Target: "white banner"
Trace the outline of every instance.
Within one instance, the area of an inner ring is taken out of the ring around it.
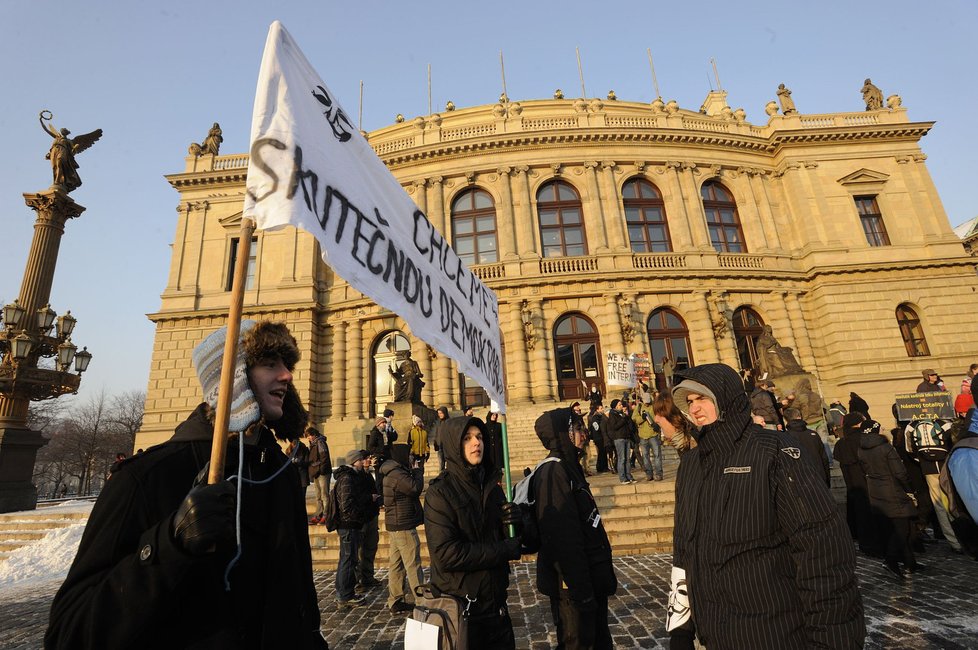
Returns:
[[[419,209],[357,130],[284,27],[277,20],[270,27],[261,66],[254,108],[244,216],[254,218],[258,229],[273,230],[289,225],[309,231],[319,240],[324,261],[352,286],[378,304],[400,315],[411,327],[412,333],[457,362],[461,372],[480,382],[490,397],[505,408],[497,297],[465,265]]]
[[[607,361],[606,366],[606,384],[611,385],[627,387],[636,387],[636,376],[634,359],[626,355],[608,352],[606,356]]]

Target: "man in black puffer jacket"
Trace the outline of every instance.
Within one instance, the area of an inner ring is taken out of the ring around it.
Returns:
[[[505,538],[506,525],[521,523],[519,506],[507,502],[499,485],[500,471],[485,457],[483,440],[487,434],[484,423],[479,418],[462,416],[446,420],[440,431],[440,444],[445,453],[447,469],[430,482],[424,505],[425,530],[431,563],[431,584],[440,591],[471,602],[468,629],[468,650],[505,650],[515,648],[514,632],[506,604],[509,581],[509,561],[519,559],[521,555],[520,538]]]
[[[356,575],[355,571],[362,539],[362,527],[374,514],[370,485],[373,479],[364,479],[365,472],[363,466],[366,455],[363,450],[352,450],[345,457],[346,465],[342,465],[334,471],[334,489],[338,507],[338,517],[337,530],[340,542],[340,553],[335,582],[338,606],[347,607],[363,604],[364,596],[355,594]]]
[[[675,402],[699,428],[698,446],[683,454],[677,478],[672,584],[667,625],[672,637],[672,648],[692,648],[693,631],[710,650],[842,650],[861,648],[866,634],[862,605],[855,573],[855,555],[849,534],[827,487],[812,463],[803,459],[797,442],[784,434],[752,423],[750,405],[737,372],[724,364],[709,364],[676,372]]]
[[[389,574],[388,579],[389,593],[387,605],[393,614],[413,610],[415,588],[423,582],[423,576],[420,553],[420,540],[416,528],[423,523],[423,512],[419,497],[423,488],[423,472],[416,459],[414,468],[410,467],[410,447],[405,444],[393,444],[391,452],[393,456],[380,467],[380,472],[383,476],[383,497],[385,509],[385,522],[389,543]],[[407,592],[404,587],[405,577],[410,588]]]
[[[580,447],[584,444],[583,420],[569,409],[563,408],[543,413],[535,423],[536,434],[550,453],[547,459],[533,474],[531,490],[535,500],[534,507],[540,534],[540,546],[537,562],[537,586],[542,593],[550,597],[551,610],[557,630],[558,648],[611,650],[613,643],[608,624],[608,597],[616,593],[617,581],[612,562],[611,547],[594,500],[578,460]]]

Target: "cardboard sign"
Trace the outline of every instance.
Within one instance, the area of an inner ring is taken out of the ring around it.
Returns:
[[[897,407],[897,416],[900,421],[927,420],[953,420],[955,416],[952,397],[949,392],[939,392],[911,393],[895,395],[895,400]]]

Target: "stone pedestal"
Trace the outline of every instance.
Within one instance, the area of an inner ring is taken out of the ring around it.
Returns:
[[[0,427],[0,513],[35,509],[37,500],[37,491],[32,479],[37,450],[46,443],[40,433],[26,428],[8,427]]]
[[[392,422],[394,427],[399,432],[398,443],[406,443],[407,439],[407,433],[413,425],[413,416],[418,415],[424,423],[426,428],[430,431],[432,425],[437,418],[436,411],[423,404],[419,404],[407,402],[395,402],[386,404],[386,408],[393,410],[394,414]]]
[[[818,385],[814,374],[807,373],[800,373],[785,375],[778,377],[771,378],[775,385],[775,391],[780,398],[790,393],[795,391],[802,379],[808,379],[812,391],[818,394]]]

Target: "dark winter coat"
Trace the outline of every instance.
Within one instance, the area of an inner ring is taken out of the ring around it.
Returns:
[[[520,558],[520,540],[505,538],[501,508],[506,499],[498,483],[501,474],[484,455],[481,465],[472,466],[465,462],[462,453],[462,439],[469,425],[479,426],[484,438],[487,430],[479,418],[457,417],[444,422],[441,433],[447,468],[430,482],[424,502],[424,525],[431,563],[431,583],[440,590],[461,597],[475,598],[471,611],[474,617],[497,616],[506,603],[509,580],[509,561]]]
[[[419,497],[423,489],[423,469],[410,469],[402,462],[392,459],[384,462],[380,469],[383,479],[383,494],[386,530],[399,531],[414,529],[423,523],[423,512]],[[398,450],[396,445],[393,452],[397,456]]]
[[[607,413],[607,420],[606,429],[608,439],[612,441],[622,439],[631,440],[631,429],[632,423],[629,417],[617,409],[613,409]]]
[[[243,474],[252,480],[265,479],[287,464],[286,469],[268,484],[242,486],[242,556],[230,574],[231,592],[225,591],[223,574],[233,552],[192,557],[179,548],[171,532],[173,516],[209,460],[213,430],[203,403],[180,425],[171,440],[123,462],[103,490],[92,511],[75,560],[52,605],[45,649],[158,648],[162,649],[327,648],[321,636],[319,606],[313,580],[306,511],[297,470],[288,460],[268,429],[261,429],[256,445],[245,445]],[[237,442],[229,443],[225,473],[229,476],[239,473]]]
[[[295,465],[298,471],[300,484],[303,488],[307,488],[310,482],[309,473],[309,458],[310,450],[302,442],[294,441],[295,448],[292,454],[292,458],[291,462]]]
[[[368,454],[377,458],[382,461],[390,457],[390,447],[398,438],[398,434],[389,425],[385,425],[383,430],[379,429],[375,425],[369,432],[367,444],[367,450]]]
[[[785,430],[798,441],[799,445],[803,451],[803,455],[813,463],[824,480],[826,485],[830,487],[830,468],[828,458],[825,452],[825,448],[818,433],[808,428],[804,420],[797,419],[789,422]]]
[[[925,379],[917,387],[915,392],[919,393],[934,392],[946,392],[936,383],[932,383]]]
[[[488,458],[496,468],[503,469],[504,467],[502,431],[502,425],[497,421],[493,421],[489,420],[487,415],[486,423],[487,437],[484,441],[485,451]]]
[[[674,566],[685,571],[693,624],[709,650],[775,649],[779,650],[823,648],[836,650],[862,647],[865,634],[861,600],[855,575],[855,556],[848,531],[826,486],[812,464],[801,459],[797,444],[783,432],[769,430],[752,423],[749,401],[737,372],[723,364],[709,364],[676,372],[676,384],[687,378],[708,387],[717,397],[718,420],[700,429],[698,446],[683,454],[677,478],[674,538]]]
[[[578,451],[571,443],[567,432],[572,410],[565,408],[544,413],[535,423],[535,430],[542,443],[559,462],[544,463],[533,475],[531,490],[535,500],[534,508],[540,534],[540,547],[537,559],[537,585],[540,592],[551,597],[559,596],[562,588],[566,588],[575,604],[592,602],[595,596],[610,596],[617,592],[617,580],[612,563],[611,547],[592,494],[578,462]]]
[[[439,407],[436,412],[443,413],[447,417],[444,419],[438,419],[436,414],[436,419],[429,434],[429,442],[437,452],[441,449],[440,435],[441,430],[448,417],[448,411],[446,407]]]
[[[372,483],[370,474],[347,465],[342,465],[333,472],[337,503],[339,507],[337,529],[359,529],[376,514],[372,501],[372,488],[368,486],[364,477]]]
[[[331,456],[327,442],[324,436],[320,435],[315,435],[310,438],[309,447],[309,457],[308,474],[310,481],[314,481],[320,475],[330,476],[333,471]]]
[[[783,425],[783,420],[777,405],[777,401],[775,397],[769,390],[761,388],[755,388],[750,396],[751,412],[756,415],[763,417],[766,424],[771,425]]]
[[[849,406],[848,410],[850,414],[855,413],[861,413],[868,417],[869,417],[869,404],[857,394],[853,392],[850,392]]]
[[[879,433],[862,434],[860,438],[859,461],[866,475],[867,487],[871,506],[889,518],[912,518],[917,516],[916,507],[907,493],[913,491],[903,463],[893,446]]]

